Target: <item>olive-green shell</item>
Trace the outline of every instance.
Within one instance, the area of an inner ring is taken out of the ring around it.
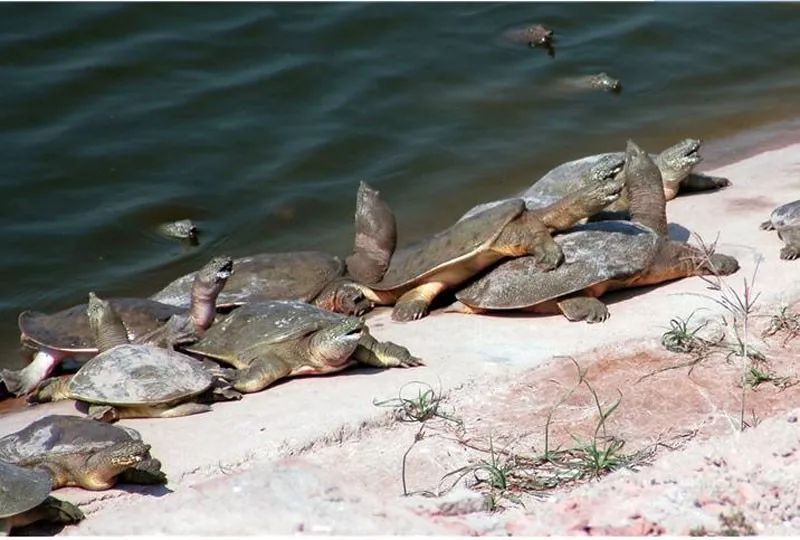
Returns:
[[[558,268],[545,272],[538,270],[534,257],[521,257],[508,260],[457,293],[455,298],[470,307],[494,310],[520,309],[563,296],[611,279],[623,279],[647,269],[655,256],[660,241],[655,232],[641,225],[625,221],[601,221],[575,227],[568,232],[554,237],[564,253],[565,260]]]
[[[49,476],[45,471],[31,470],[0,461],[0,519],[22,513],[37,506],[47,498],[51,490],[51,481]]]
[[[139,433],[130,428],[99,422],[90,418],[65,415],[49,415],[35,421],[19,431],[0,438],[0,460],[12,463],[47,455],[83,453],[89,454],[122,442],[142,440]]]
[[[233,263],[234,272],[227,281],[216,302],[217,307],[225,308],[253,301],[272,300],[297,300],[307,302],[315,298],[327,284],[343,274],[345,265],[339,258],[322,252],[306,251],[304,252],[266,253],[235,259]],[[151,299],[168,304],[188,308],[191,296],[191,289],[196,271],[175,280],[157,293],[151,296]]]
[[[386,291],[422,282],[431,274],[447,267],[462,264],[489,248],[503,230],[505,226],[521,214],[526,207],[522,199],[509,199],[485,211],[458,222],[449,228],[416,244],[396,251],[392,256],[389,267],[380,282],[370,286],[372,289]]]
[[[294,301],[268,301],[247,304],[235,310],[223,320],[211,327],[199,342],[186,347],[187,351],[225,361],[230,358],[239,358],[245,361],[251,360],[254,355],[250,355],[247,351],[255,351],[264,346],[295,340],[342,322],[350,317],[327,311],[305,303]]]
[[[69,395],[75,399],[91,403],[127,406],[165,404],[187,399],[208,389],[213,381],[212,375],[203,367],[201,362],[178,352],[149,345],[123,344],[102,352],[84,364],[72,378],[68,386]]]
[[[53,349],[74,352],[96,352],[95,337],[86,314],[86,303],[50,315],[31,311],[25,311],[19,315],[18,324],[23,337],[39,345]],[[124,322],[129,334],[130,339],[149,333],[162,326],[172,315],[186,313],[185,309],[141,298],[115,298],[110,300],[112,306]]]

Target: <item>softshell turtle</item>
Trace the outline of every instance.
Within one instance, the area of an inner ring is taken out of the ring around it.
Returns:
[[[765,230],[773,230],[777,231],[779,238],[783,241],[785,245],[780,252],[780,259],[791,260],[800,257],[800,199],[778,207],[772,213],[769,219],[761,224],[761,228]]]
[[[613,152],[590,156],[564,163],[551,170],[517,196],[524,198],[529,209],[539,208],[552,203],[571,192],[597,180],[597,176],[602,174],[610,168],[623,167],[625,156],[625,152]],[[694,139],[686,139],[657,154],[650,156],[659,169],[662,177],[664,194],[667,201],[676,197],[679,191],[689,192],[715,189],[731,185],[727,178],[711,176],[700,173],[692,173],[692,168],[703,160],[699,153],[701,141]],[[629,207],[629,196],[626,188],[621,197],[604,210],[611,213],[627,212]],[[463,215],[463,219],[501,202],[495,201],[475,206]]]
[[[313,303],[319,307],[349,314],[360,315],[369,309],[371,303],[364,299],[359,289],[343,277],[345,266],[338,257],[317,251],[302,251],[298,252],[266,253],[236,259],[232,262],[236,270],[229,279],[216,301],[217,307],[224,309],[255,301],[278,300],[294,300]],[[197,272],[193,272],[174,281],[150,297],[154,301],[183,308],[188,307],[190,288]]]
[[[40,521],[47,521],[66,524],[78,522],[84,517],[83,513],[75,506],[65,501],[60,500],[49,495],[52,488],[49,475],[42,471],[32,470],[0,461],[0,536],[8,535],[14,528],[22,527]]]
[[[504,257],[533,256],[544,270],[556,267],[562,260],[561,250],[550,235],[555,231],[562,231],[602,209],[618,197],[624,183],[614,174],[577,190],[551,205],[535,210],[528,210],[523,199],[509,199],[483,211],[461,220],[446,230],[410,246],[395,251],[381,280],[373,283],[362,282],[364,294],[369,300],[381,305],[395,305],[391,318],[400,321],[410,321],[426,316],[432,302],[441,292],[457,286]],[[362,228],[357,215],[356,229]]]
[[[166,480],[159,461],[150,455],[150,445],[143,443],[140,434],[134,429],[114,426],[83,417],[63,415],[49,415],[37,420],[21,430],[0,438],[0,460],[23,467],[48,472],[53,490],[70,485],[92,490],[108,490],[119,481],[125,483],[163,484]]]
[[[552,42],[554,38],[554,31],[541,24],[533,24],[520,28],[513,28],[504,32],[503,36],[507,42],[522,44],[532,47],[543,47],[547,48],[552,46]]]
[[[198,243],[197,242],[198,227],[189,219],[183,219],[174,222],[164,223],[158,226],[157,229],[162,235],[172,238],[183,240],[187,240],[194,244]]]
[[[550,272],[539,272],[534,259],[524,257],[503,263],[455,295],[459,303],[449,309],[470,313],[492,310],[524,309],[539,313],[562,313],[571,321],[603,322],[608,316],[608,309],[597,297],[610,290],[649,285],[688,276],[714,273],[725,276],[738,270],[737,260],[727,255],[713,254],[708,258],[699,250],[684,243],[668,240],[664,195],[659,170],[651,158],[632,141],[628,141],[624,175],[631,198],[630,207],[632,222],[618,221],[598,222],[575,228],[570,232],[556,238],[565,253],[565,263]]]
[[[147,299],[137,298],[115,298],[110,300],[113,307],[123,320],[129,337],[132,341],[171,346],[195,339],[212,324],[216,314],[215,305],[216,298],[232,271],[232,260],[225,256],[215,257],[198,272],[186,297],[191,299],[187,307],[178,307]],[[50,315],[28,311],[21,313],[18,320],[23,345],[36,351],[31,363],[20,371],[2,370],[1,375],[9,391],[17,395],[29,393],[65,358],[71,357],[84,361],[97,353],[95,338],[86,315],[86,303]]]
[[[622,84],[620,80],[611,76],[604,72],[594,74],[581,76],[567,77],[558,81],[558,88],[565,90],[577,91],[584,90],[600,90],[619,94],[622,90]]]
[[[38,388],[32,399],[40,401],[54,401],[62,399],[73,399],[89,404],[89,415],[108,422],[121,418],[184,416],[209,411],[210,407],[206,404],[192,401],[204,393],[212,394],[215,377],[200,361],[171,349],[145,344],[128,344],[126,329],[110,303],[90,293],[87,312],[91,327],[95,330],[99,353],[85,364],[72,376],[49,379]]]
[[[211,358],[233,366],[236,370],[231,377],[235,389],[241,392],[256,392],[284,377],[323,374],[339,371],[357,362],[377,367],[408,367],[422,365],[421,360],[412,356],[407,349],[391,342],[379,342],[370,335],[365,323],[359,318],[334,313],[309,304],[293,301],[268,301],[248,304],[235,310],[225,319],[210,329],[201,340],[186,347],[189,352]]]

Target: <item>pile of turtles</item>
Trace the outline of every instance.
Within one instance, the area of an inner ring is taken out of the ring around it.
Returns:
[[[393,306],[392,319],[405,322],[424,318],[434,306],[465,314],[513,310],[562,315],[571,321],[603,322],[610,314],[600,297],[608,291],[650,285],[695,275],[728,275],[739,269],[735,257],[708,252],[668,237],[665,203],[682,192],[719,189],[730,184],[727,179],[691,172],[699,160],[700,141],[688,139],[652,156],[629,140],[626,151],[586,157],[555,168],[519,195],[475,206],[450,227],[414,244],[398,247],[395,216],[377,191],[362,182],[356,197],[354,248],[346,260],[321,252],[264,253],[238,259],[217,255],[198,271],[175,280],[149,298],[101,298],[90,291],[87,303],[52,314],[25,311],[18,317],[22,343],[34,353],[32,361],[20,371],[2,370],[6,390],[34,402],[74,399],[87,416],[48,416],[0,440],[0,521],[5,531],[41,519],[68,523],[81,518],[81,511],[48,495],[62,485],[104,490],[116,482],[163,483],[167,479],[136,431],[109,424],[121,418],[181,416],[209,411],[214,401],[242,399],[242,394],[256,392],[285,377],[331,373],[358,363],[381,368],[421,366],[423,362],[403,346],[374,338],[363,316],[377,305]],[[762,227],[777,230],[786,244],[780,256],[789,260],[800,255],[800,200],[778,208]],[[81,366],[74,374],[58,367],[68,357]]]

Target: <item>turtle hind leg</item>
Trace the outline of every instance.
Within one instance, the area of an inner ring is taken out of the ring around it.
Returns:
[[[728,178],[709,175],[701,173],[690,173],[687,177],[680,181],[679,186],[679,192],[693,192],[713,190],[733,185]]]
[[[6,526],[9,530],[13,528],[26,526],[41,521],[59,524],[70,524],[79,522],[85,517],[81,510],[76,506],[69,502],[60,500],[49,495],[44,501],[34,508],[10,518],[7,518],[8,522]],[[2,527],[0,527],[0,532],[2,532]]]
[[[395,304],[391,317],[396,321],[406,322],[420,319],[426,316],[434,299],[442,292],[447,289],[447,285],[442,282],[429,282],[412,289],[401,295]]]
[[[606,305],[598,299],[593,297],[573,297],[561,301],[557,303],[559,309],[568,320],[573,321],[585,321],[590,324],[594,323],[603,322],[609,318],[609,312]]]
[[[52,377],[44,380],[28,397],[28,401],[34,403],[45,403],[71,399],[69,394],[68,385],[73,375],[63,375],[58,377]]]
[[[406,348],[389,341],[383,342],[378,341],[368,333],[365,332],[352,356],[360,362],[371,366],[383,368],[398,367],[404,368],[424,365],[422,360],[412,355]]]
[[[40,382],[45,379],[60,361],[62,359],[57,356],[45,351],[37,351],[31,363],[26,366],[21,370],[15,371],[3,369],[0,374],[9,392],[19,396],[33,391]]]

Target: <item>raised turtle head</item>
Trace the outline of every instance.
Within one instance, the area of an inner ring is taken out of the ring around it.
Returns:
[[[525,28],[521,31],[521,35],[530,47],[546,47],[552,44],[554,36],[553,31],[540,24],[536,24]]]
[[[590,76],[590,83],[592,87],[598,89],[610,92],[619,93],[622,89],[622,85],[619,79],[613,78],[604,72],[603,72]]]
[[[323,368],[336,368],[344,366],[349,360],[364,332],[365,324],[363,320],[353,317],[348,317],[337,323],[319,330],[310,336],[308,344],[309,355],[313,363]]]
[[[90,292],[86,310],[86,313],[89,319],[89,324],[95,338],[97,348],[101,352],[109,349],[129,342],[129,336],[126,327],[121,319],[109,302],[98,297],[94,292]]]
[[[702,157],[698,153],[702,142],[697,139],[687,138],[663,151],[655,158],[655,162],[660,169],[665,189],[677,191],[679,183],[688,176],[695,165],[702,161]]]
[[[197,333],[201,334],[212,324],[216,311],[216,299],[224,287],[227,280],[233,273],[233,259],[228,256],[219,256],[213,258],[202,268],[197,272],[192,286],[190,311],[193,325]]]

